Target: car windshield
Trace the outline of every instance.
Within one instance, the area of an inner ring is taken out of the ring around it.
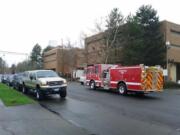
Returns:
[[[38,71],[37,74],[37,78],[41,78],[52,77],[58,77],[58,75],[53,71]]]

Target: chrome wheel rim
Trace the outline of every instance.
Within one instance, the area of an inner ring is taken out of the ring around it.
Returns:
[[[36,92],[36,98],[39,99],[39,97],[40,97],[38,92]]]
[[[125,89],[123,86],[120,86],[119,89],[119,93],[122,94],[124,93]]]
[[[91,89],[95,88],[94,87],[94,83],[92,82],[90,86]]]
[[[22,92],[25,93],[25,88],[23,86]]]

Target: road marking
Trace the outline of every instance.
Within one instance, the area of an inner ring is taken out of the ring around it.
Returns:
[[[72,120],[67,119],[69,120],[67,121],[74,125],[80,128],[82,128],[82,126],[81,126],[76,122]]]

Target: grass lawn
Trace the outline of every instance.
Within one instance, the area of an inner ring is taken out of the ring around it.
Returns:
[[[13,106],[22,105],[35,103],[35,101],[28,97],[17,91],[12,88],[9,87],[4,84],[0,83],[0,98],[6,106]]]

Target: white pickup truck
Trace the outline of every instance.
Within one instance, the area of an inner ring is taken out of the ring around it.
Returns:
[[[59,96],[63,98],[67,97],[66,96],[67,90],[67,81],[63,78],[59,77],[54,71],[50,70],[35,70],[31,71],[27,71],[24,73],[23,82],[22,92],[25,93],[30,92],[35,93],[36,97],[38,100],[42,99],[44,95],[57,94],[61,95]]]

